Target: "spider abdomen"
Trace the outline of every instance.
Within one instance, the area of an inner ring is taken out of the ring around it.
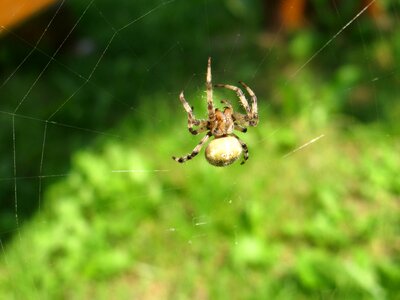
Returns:
[[[229,165],[233,163],[241,156],[242,152],[242,146],[238,140],[235,137],[229,136],[224,137],[216,138],[209,143],[205,151],[205,156],[208,162],[212,165],[217,166],[221,166],[221,167]]]

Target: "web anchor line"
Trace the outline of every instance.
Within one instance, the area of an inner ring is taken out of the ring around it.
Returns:
[[[349,26],[367,10],[376,0],[373,0],[370,2],[357,14],[347,23],[335,34],[318,50],[299,68],[290,76],[289,80],[291,80],[308,64],[318,55],[330,44]]]

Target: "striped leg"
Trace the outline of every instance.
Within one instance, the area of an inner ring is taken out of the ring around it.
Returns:
[[[208,125],[207,120],[206,122],[205,120],[201,122],[198,128],[199,129],[194,130],[193,128],[189,128],[190,133],[194,135],[198,135],[198,134],[208,130]]]
[[[209,57],[208,62],[207,71],[206,82],[207,102],[207,106],[209,119],[211,122],[215,120],[215,112],[213,102],[213,88],[212,84],[211,65],[211,57]]]
[[[232,115],[234,122],[234,129],[241,132],[245,133],[247,132],[247,128],[244,126],[248,124],[244,121],[247,117],[247,116],[242,114],[236,113],[234,112]],[[221,100],[221,103],[225,104],[229,108],[233,110],[233,108],[231,104],[228,100]],[[235,119],[239,116],[239,120]]]
[[[207,130],[207,120],[201,119],[196,119],[193,113],[193,109],[190,106],[184,97],[184,94],[182,90],[179,97],[182,104],[184,108],[188,115],[188,129],[191,134],[196,135],[199,133]],[[192,126],[200,126],[199,130],[194,130]]]
[[[224,104],[229,108],[233,110],[233,108],[231,104],[228,100],[223,99],[222,101],[221,99],[221,103]]]
[[[235,130],[245,133],[247,132],[247,128],[240,126],[242,125],[235,124],[234,127]]]
[[[200,151],[202,147],[207,141],[211,135],[211,132],[208,132],[207,135],[204,136],[199,143],[193,150],[190,154],[180,157],[176,157],[174,156],[171,158],[180,163],[183,163],[191,159],[197,155]]]
[[[238,140],[241,145],[243,149],[244,157],[243,161],[241,162],[242,166],[248,159],[249,158],[248,149],[247,145],[236,135],[234,134],[231,135],[233,136]]]
[[[239,125],[240,127],[244,127],[244,128],[249,126],[250,124],[249,125],[250,120],[251,120],[249,116],[241,113],[234,112],[232,116],[234,120],[235,125]]]
[[[240,88],[231,85],[223,84],[216,84],[215,87],[221,87],[235,91],[240,100],[240,101],[248,116],[251,117],[251,111],[248,103],[243,92]]]
[[[251,118],[250,122],[249,122],[251,126],[256,126],[258,123],[258,111],[257,102],[257,98],[255,94],[244,82],[240,81],[239,82],[247,91],[250,96],[252,101],[251,112],[252,117]]]

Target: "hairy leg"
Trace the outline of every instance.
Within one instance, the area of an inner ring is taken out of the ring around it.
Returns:
[[[234,134],[231,135],[233,136],[238,140],[241,145],[243,149],[244,158],[242,162],[240,163],[243,164],[248,160],[249,157],[248,150],[248,149],[247,145],[236,135]]]
[[[183,163],[191,159],[197,155],[200,151],[202,147],[207,141],[211,135],[211,133],[209,132],[204,136],[199,143],[193,150],[191,153],[181,157],[176,157],[174,156],[171,158],[180,163]]]
[[[188,115],[188,131],[194,135],[197,135],[198,133],[203,132],[207,130],[207,120],[201,119],[196,119],[195,115],[194,115],[192,107],[190,106],[184,97],[184,94],[182,90],[179,97],[182,104],[184,108]],[[200,128],[196,130],[193,129],[194,126],[200,126]]]
[[[240,126],[242,125],[235,124],[234,127],[235,130],[245,133],[247,132],[247,128]]]
[[[215,87],[220,87],[228,89],[236,92],[236,93],[239,98],[240,102],[245,110],[247,115],[251,116],[251,111],[248,103],[243,92],[240,88],[231,85],[223,84],[216,84]]]
[[[221,99],[221,103],[224,104],[229,108],[233,110],[233,108],[231,104],[228,100],[223,99],[222,101]]]
[[[210,121],[214,121],[215,119],[214,107],[213,100],[213,88],[212,84],[211,65],[211,57],[209,57],[208,62],[206,79],[206,83],[207,101],[207,106],[209,118]]]
[[[250,96],[252,101],[251,112],[252,117],[251,118],[250,123],[249,121],[250,126],[256,126],[258,123],[258,111],[257,102],[257,98],[255,94],[252,90],[252,89],[247,86],[244,82],[240,81],[239,83],[245,88]]]

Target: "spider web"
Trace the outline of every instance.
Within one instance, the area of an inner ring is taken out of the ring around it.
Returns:
[[[175,212],[163,217],[163,227],[155,229],[161,242],[175,241],[179,246],[179,251],[190,256],[195,254],[190,250],[201,244],[206,249],[214,247],[213,226],[227,226],[232,233],[235,246],[243,242],[239,236],[239,224],[223,223],[224,213],[215,213],[215,209],[223,209],[237,216],[242,208],[248,206],[249,197],[243,188],[243,176],[231,178],[229,193],[225,190],[211,201],[221,204],[193,204],[195,197],[190,196],[195,183],[179,186],[169,178],[181,177],[183,182],[195,180],[191,176],[198,176],[196,185],[208,186],[212,184],[206,177],[220,178],[211,189],[226,184],[223,179],[226,170],[210,168],[200,154],[196,159],[201,176],[191,173],[191,161],[184,165],[177,164],[168,156],[161,162],[151,139],[136,137],[134,133],[149,130],[154,134],[154,128],[166,128],[177,118],[184,121],[185,115],[178,100],[179,93],[183,88],[187,99],[195,108],[195,112],[200,113],[204,104],[205,67],[208,55],[213,58],[213,82],[229,83],[242,80],[252,86],[250,81],[262,82],[259,77],[268,64],[281,61],[279,55],[274,52],[285,34],[281,25],[274,31],[270,43],[246,65],[240,65],[243,60],[243,43],[250,39],[238,11],[232,7],[232,13],[237,12],[237,27],[225,36],[216,38],[211,29],[218,15],[214,14],[215,2],[205,0],[194,6],[202,18],[195,27],[206,35],[206,44],[198,51],[204,54],[204,63],[179,60],[197,47],[193,39],[167,32],[170,37],[159,42],[157,32],[141,33],[151,26],[171,26],[157,23],[165,15],[180,18],[182,1],[150,1],[137,6],[139,11],[125,10],[123,1],[116,14],[109,13],[107,2],[91,0],[71,5],[72,17],[56,46],[47,48],[42,43],[57,20],[62,19],[61,12],[71,4],[67,0],[56,3],[46,24],[40,28],[38,37],[32,41],[15,29],[0,27],[17,45],[22,54],[3,72],[0,84],[0,121],[2,125],[3,156],[0,168],[0,185],[4,191],[4,211],[0,244],[6,266],[10,264],[9,254],[18,250],[7,250],[8,244],[17,237],[17,244],[23,245],[33,233],[26,229],[36,217],[39,223],[49,222],[45,209],[46,201],[56,201],[64,196],[62,189],[53,188],[61,181],[76,177],[76,168],[83,168],[88,157],[83,154],[76,159],[76,152],[104,153],[105,146],[129,143],[138,149],[133,151],[153,153],[156,161],[139,161],[147,155],[139,155],[131,161],[116,160],[115,167],[108,165],[106,171],[111,181],[143,183],[148,180],[156,188],[132,190],[132,198],[136,201],[147,202]],[[339,38],[356,31],[361,40],[365,38],[360,20],[368,8],[377,1],[372,0],[356,11],[351,18],[344,20],[336,5],[338,26],[299,64],[287,72],[283,86],[293,87],[300,83],[306,70],[318,62],[323,52],[336,46]],[[379,82],[398,77],[397,65],[382,72],[375,68],[368,51],[369,45],[363,40],[365,64],[362,68],[371,77],[364,84],[372,90],[377,122],[382,122],[380,97],[384,92]],[[332,137],[319,127],[288,146],[280,156],[282,165],[288,160],[293,160],[303,151],[319,151],[319,145]],[[250,150],[268,144],[268,140],[282,133],[296,117],[290,116],[267,133],[250,133],[244,137]],[[200,137],[189,137],[184,122],[178,131],[171,132],[180,142],[166,147],[172,156],[189,153]],[[264,99],[285,98],[279,88],[266,95],[254,88],[259,100],[260,122],[268,122],[271,105]],[[187,79],[178,86],[173,85],[158,74],[166,74],[165,69],[171,69],[171,75]],[[313,99],[303,109],[309,118],[318,115],[318,99]],[[168,194],[172,190],[176,196],[182,193],[182,198],[157,202],[157,193]],[[191,231],[173,219],[180,213],[190,217]],[[165,106],[158,109],[140,102],[148,101],[165,97]],[[249,161],[244,167],[234,167],[235,174],[251,171],[252,154]],[[34,266],[26,249],[22,254],[26,266]],[[71,194],[75,201],[89,201],[84,194]],[[358,88],[358,82],[337,92],[341,94]],[[101,209],[120,204],[116,197],[111,203],[102,203]],[[396,138],[388,133],[386,140],[395,147]],[[98,36],[85,36],[86,32],[93,35],[93,27],[99,26]],[[382,40],[388,39],[379,29],[375,28]],[[141,128],[141,122],[147,122],[152,129]],[[160,91],[153,91],[152,86],[156,81]],[[216,91],[216,97],[228,95],[221,91]],[[131,67],[128,62],[132,56],[136,65]],[[237,78],[238,73],[248,74],[247,78]],[[112,69],[108,77],[101,69]],[[163,178],[164,185],[158,186],[158,178]],[[137,203],[138,210],[149,209]],[[180,202],[192,203],[190,209]],[[397,25],[399,19],[396,14],[393,19]],[[39,298],[39,287],[33,283]],[[100,116],[92,119],[93,111]],[[126,91],[132,89],[132,99]],[[144,264],[141,269],[152,268]],[[240,6],[241,1],[232,1]],[[205,189],[203,197],[208,197]]]

